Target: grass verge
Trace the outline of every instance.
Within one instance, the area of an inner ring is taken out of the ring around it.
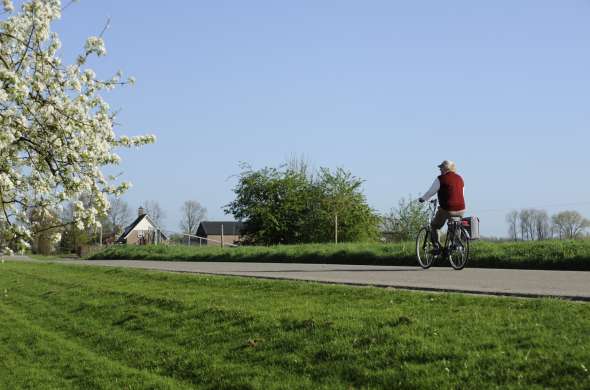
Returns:
[[[362,264],[377,265],[417,265],[413,241],[395,244],[347,243],[337,245],[327,244],[284,245],[268,247],[245,247],[231,248],[166,245],[153,246],[113,245],[93,255],[89,259],[119,259],[189,261],[279,262],[302,263]],[[590,271],[590,240],[570,241],[549,241],[492,243],[488,242],[472,242],[472,255],[467,267],[539,269],[560,270],[583,270]]]
[[[429,293],[213,276],[184,275],[112,268],[69,266],[47,263],[6,263],[0,265],[0,388],[143,388],[166,389],[199,388],[223,389],[284,388],[580,388],[590,388],[590,305],[550,299],[517,299]]]

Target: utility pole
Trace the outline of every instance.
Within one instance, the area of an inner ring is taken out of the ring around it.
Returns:
[[[335,244],[339,243],[338,242],[338,215],[336,212],[335,217]]]

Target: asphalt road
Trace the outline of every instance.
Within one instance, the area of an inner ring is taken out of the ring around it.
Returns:
[[[193,273],[230,275],[276,279],[289,279],[341,284],[362,285],[433,291],[448,291],[484,294],[533,297],[544,296],[590,301],[590,271],[552,271],[466,268],[460,272],[449,268],[436,267],[426,270],[416,267],[314,264],[252,263],[222,262],[139,261],[135,260],[97,260],[87,261],[65,260],[55,262],[93,266],[110,266]],[[8,261],[32,261],[24,257],[12,257]]]

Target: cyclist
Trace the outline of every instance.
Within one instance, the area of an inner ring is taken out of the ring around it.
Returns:
[[[438,197],[439,207],[434,217],[431,222],[431,240],[434,246],[434,250],[435,254],[440,253],[439,231],[450,217],[463,217],[466,208],[464,198],[464,183],[462,177],[456,173],[456,166],[454,162],[445,159],[438,167],[441,173],[434,181],[431,187],[423,196],[419,198],[419,202],[424,202],[430,199],[436,193]]]

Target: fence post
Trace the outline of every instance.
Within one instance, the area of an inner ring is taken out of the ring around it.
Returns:
[[[224,227],[222,223],[221,225],[221,246],[223,249],[224,245]]]

